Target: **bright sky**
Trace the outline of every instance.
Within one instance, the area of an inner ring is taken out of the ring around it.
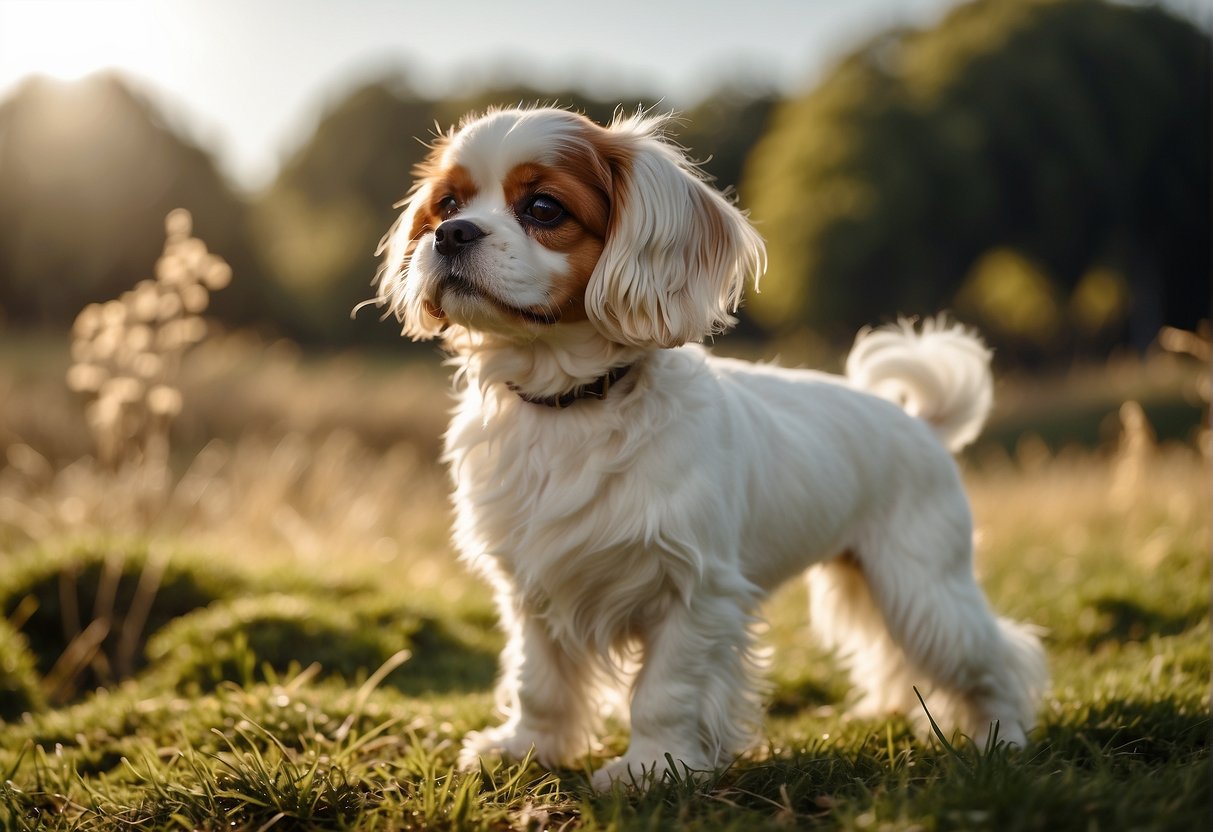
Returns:
[[[479,78],[526,81],[542,88],[581,87],[596,94],[626,98],[628,92],[664,95],[672,105],[687,105],[726,78],[767,81],[788,92],[808,85],[833,62],[866,38],[896,24],[930,25],[960,0],[612,0],[599,4],[544,0],[456,0],[452,2],[397,0],[0,0],[0,98],[30,73],[40,73],[71,81],[101,68],[119,68],[170,102],[177,123],[183,122],[241,184],[253,188],[270,181],[282,157],[306,138],[322,110],[357,85],[398,67],[406,71],[419,91],[439,95]],[[1205,0],[1170,0],[1193,16]]]

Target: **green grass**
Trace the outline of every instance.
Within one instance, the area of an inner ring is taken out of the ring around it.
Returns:
[[[1154,451],[1144,464],[1128,517],[1104,492],[1126,462],[1089,456],[1051,459],[1036,470],[972,470],[969,476],[982,536],[980,566],[996,607],[1044,626],[1055,681],[1032,745],[1023,751],[917,738],[904,722],[847,721],[844,680],[804,633],[804,589],[789,586],[768,604],[774,687],[766,744],[705,783],[663,782],[644,792],[589,793],[584,770],[548,772],[534,764],[491,763],[477,773],[453,769],[461,735],[490,721],[493,655],[500,643],[481,595],[471,591],[468,602],[445,608],[428,593],[409,593],[407,572],[376,581],[337,568],[326,575],[248,563],[236,553],[175,552],[161,568],[160,591],[142,602],[133,588],[148,568],[148,545],[117,541],[27,552],[5,573],[0,600],[9,617],[24,620],[25,638],[0,629],[2,665],[0,702],[26,691],[27,714],[0,725],[0,823],[7,829],[237,828],[400,829],[582,828],[587,829],[1196,829],[1209,827],[1209,571],[1202,462],[1191,450]],[[62,614],[57,586],[73,585],[80,618],[103,595],[115,621],[143,602],[147,632],[131,674],[95,691],[81,682],[57,708],[40,699],[41,684],[66,649],[61,627],[38,615]],[[620,752],[627,738],[617,725],[606,746]]]
[[[914,735],[907,721],[848,720],[846,681],[806,631],[804,586],[789,585],[766,604],[772,687],[764,744],[706,780],[655,783],[649,790],[591,794],[583,768],[550,772],[532,763],[491,763],[469,774],[454,769],[461,736],[494,720],[491,689],[500,642],[487,589],[457,566],[449,547],[445,476],[432,462],[447,403],[437,373],[332,360],[311,367],[220,343],[184,368],[186,401],[167,487],[129,471],[108,471],[82,456],[79,420],[57,386],[0,351],[0,389],[15,392],[0,419],[0,756],[0,829],[789,829],[1185,830],[1210,828],[1210,500],[1206,459],[1189,444],[1156,445],[1142,429],[1131,429],[1103,451],[1049,450],[1055,442],[1018,441],[974,452],[964,470],[978,523],[978,570],[997,610],[1044,627],[1053,679],[1032,744],[1024,751]],[[1026,387],[1005,391],[1002,424],[1028,419],[1056,394]],[[1138,387],[1143,401],[1166,401],[1155,372],[1108,377],[1118,395]],[[1074,408],[1103,396],[1099,420],[1118,400],[1091,377],[1069,399]],[[626,748],[626,731],[611,724],[604,755]]]

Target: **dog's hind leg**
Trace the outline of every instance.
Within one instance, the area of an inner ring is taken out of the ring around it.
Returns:
[[[946,734],[957,728],[981,744],[997,722],[999,738],[1022,745],[1034,721],[1035,710],[1047,676],[1043,651],[1035,634],[1025,627],[994,617],[972,572],[968,523],[939,523],[939,515],[917,508],[888,527],[897,529],[896,538],[869,539],[853,558],[836,560],[814,569],[810,579],[814,621],[848,664],[853,681],[863,692],[858,709],[867,715],[898,709],[920,722],[926,720],[913,687],[923,695],[932,716]]]
[[[824,646],[833,651],[847,670],[858,697],[849,710],[852,715],[862,718],[875,718],[896,712],[910,713],[916,702],[913,693],[913,678],[901,648],[894,642],[860,565],[852,553],[848,551],[832,560],[815,565],[808,572],[810,621],[813,632]]]

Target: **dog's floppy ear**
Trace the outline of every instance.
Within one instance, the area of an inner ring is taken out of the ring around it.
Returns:
[[[410,261],[420,238],[432,229],[433,219],[430,214],[431,190],[430,180],[437,172],[439,158],[449,137],[443,135],[431,147],[431,153],[414,169],[415,185],[405,200],[397,204],[403,211],[380,242],[375,254],[385,257],[376,276],[377,295],[376,302],[401,322],[403,334],[415,340],[425,340],[437,336],[445,326],[445,320],[433,316],[425,309],[419,289],[421,281],[407,281]]]
[[[661,137],[661,128],[668,119],[637,116],[611,124],[609,140],[612,175],[612,217],[605,246],[586,289],[585,306],[590,320],[612,341],[642,347],[671,347],[708,337],[732,326],[745,280],[751,274],[756,280],[765,267],[765,245],[743,214],[708,184],[680,150]]]

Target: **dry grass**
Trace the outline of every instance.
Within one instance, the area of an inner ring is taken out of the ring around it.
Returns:
[[[387,368],[349,358],[330,359],[320,368],[310,367],[290,344],[261,344],[254,336],[211,333],[203,317],[211,293],[230,281],[230,268],[190,234],[189,213],[175,210],[166,220],[167,239],[154,275],[113,301],[84,308],[73,327],[68,367],[60,349],[20,350],[0,358],[0,388],[12,404],[0,415],[0,445],[6,455],[0,473],[0,545],[9,550],[71,539],[122,536],[189,540],[192,546],[217,551],[257,551],[262,558],[286,557],[308,569],[358,556],[380,569],[417,550],[431,553],[443,547],[445,518],[442,476],[436,469],[437,439],[447,400],[435,368]],[[62,371],[66,386],[54,379]]]
[[[252,334],[208,332],[201,319],[208,289],[222,288],[226,267],[188,234],[188,217],[175,213],[156,281],[144,281],[117,301],[87,308],[77,324],[69,358],[64,345],[33,338],[0,351],[0,389],[8,403],[0,415],[0,547],[7,551],[112,536],[189,542],[189,547],[303,569],[327,569],[380,577],[455,600],[481,590],[450,565],[446,476],[436,462],[449,402],[446,374],[437,357],[406,360],[351,354],[310,358],[285,341],[267,343]],[[1111,523],[1146,542],[1133,556],[1149,563],[1168,549],[1172,532],[1200,536],[1209,487],[1201,454],[1208,455],[1208,430],[1189,444],[1156,446],[1142,409],[1130,402],[1102,421],[1103,447],[1054,450],[1030,433],[1019,435],[1009,452],[994,444],[979,448],[965,463],[983,550],[1021,550],[1025,562],[1069,574],[1071,552]],[[1075,406],[1112,414],[1122,398],[1195,403],[1208,397],[1207,338],[1170,330],[1161,339],[1165,348],[1145,362],[1122,358],[1060,378],[1011,380],[1000,383],[994,427],[1049,422],[1054,411]],[[1020,580],[1043,578],[1039,570],[1027,569]]]
[[[60,367],[51,348],[38,375],[0,355],[0,388],[8,388],[10,405],[0,415],[0,444],[5,454],[0,472],[0,545],[9,551],[69,539],[116,535],[189,540],[193,547],[220,552],[256,551],[259,558],[295,563],[305,569],[337,563],[344,569],[407,571],[412,585],[423,587],[451,580],[446,476],[436,462],[448,405],[445,374],[436,360],[393,364],[346,355],[312,361],[287,344],[265,344],[250,335],[213,335],[183,358],[172,382],[185,404],[172,429],[173,453],[166,454],[147,436],[136,434],[124,463],[112,450],[91,450],[84,413],[55,375]],[[1199,454],[1170,444],[1157,449],[1143,424],[1136,443],[1092,449],[1071,447],[1055,452],[1026,434],[1009,454],[989,446],[969,459],[967,476],[985,543],[995,547],[1011,545],[1035,528],[1058,527],[1056,542],[1064,552],[1091,535],[1091,523],[1153,521],[1132,509],[1138,497],[1168,494],[1172,512],[1195,512],[1208,488]],[[1123,364],[1112,371],[1123,389],[1141,389],[1142,379],[1173,378],[1173,390],[1196,386],[1194,367],[1165,357],[1132,373]],[[1002,419],[1028,420],[1057,394],[1051,386],[1035,391],[1004,388]],[[166,436],[167,423],[149,415],[150,438]],[[1085,374],[1075,385],[1085,392],[1095,388]]]

